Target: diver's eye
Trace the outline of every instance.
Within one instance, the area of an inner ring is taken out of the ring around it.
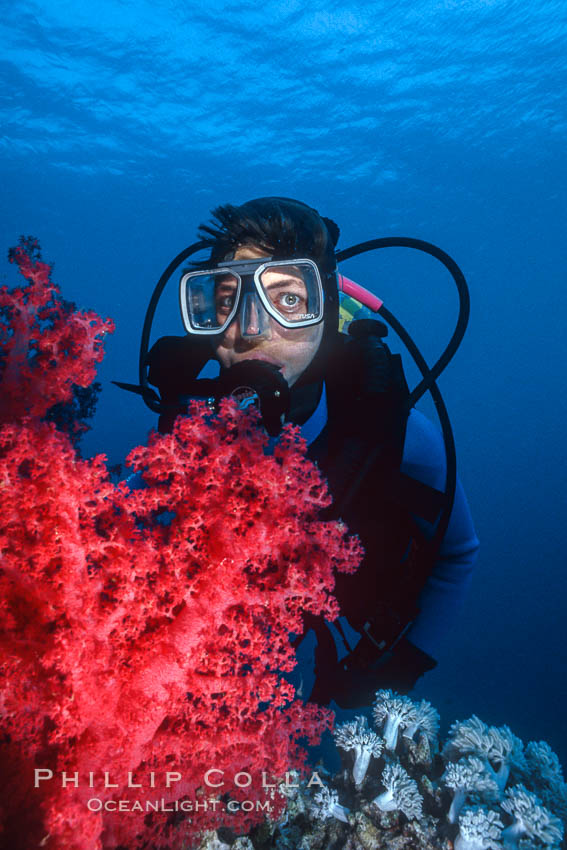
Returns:
[[[279,307],[284,310],[292,312],[302,303],[302,298],[297,294],[290,292],[280,294],[279,299]]]
[[[235,299],[235,294],[225,294],[217,297],[216,302],[216,306],[217,312],[227,314],[231,311],[234,305]]]

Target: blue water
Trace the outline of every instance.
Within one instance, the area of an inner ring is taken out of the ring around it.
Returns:
[[[136,382],[139,332],[152,286],[172,257],[194,240],[196,227],[215,205],[273,193],[301,198],[341,225],[340,247],[382,235],[407,235],[434,241],[454,256],[469,279],[472,301],[471,327],[457,356],[440,381],[456,433],[460,469],[483,546],[467,606],[440,656],[438,667],[417,690],[436,704],[446,724],[475,712],[489,723],[507,723],[523,740],[547,739],[567,765],[567,672],[565,548],[566,469],[565,348],[567,252],[565,248],[567,7],[559,0],[426,0],[354,2],[270,2],[208,3],[208,12],[189,2],[15,2],[2,13],[2,170],[1,241],[3,252],[24,232],[38,236],[66,297],[114,318],[117,328],[99,375],[104,387],[93,429],[84,442],[85,453],[105,452],[114,463],[145,438],[155,418],[138,400],[109,384],[112,378]],[[430,259],[410,257],[397,250],[345,263],[344,272],[381,295],[414,335],[431,361],[447,339],[456,313],[456,299],[449,276]],[[181,333],[174,286],[158,320],[158,332]],[[6,264],[0,282],[14,280]]]

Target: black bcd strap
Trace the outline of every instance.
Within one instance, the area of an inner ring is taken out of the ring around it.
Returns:
[[[363,539],[367,554],[355,575],[337,575],[336,592],[342,611],[354,627],[365,633],[366,640],[361,643],[368,661],[392,646],[418,613],[417,600],[436,560],[439,546],[418,526],[416,516],[432,525],[437,521],[445,503],[444,494],[403,474],[401,468],[407,421],[409,392],[399,355],[393,355],[382,340],[382,324],[367,320],[351,324],[350,337],[341,337],[337,357],[331,365],[327,381],[328,425],[309,450],[327,478],[334,500],[326,517],[343,519],[351,530]]]

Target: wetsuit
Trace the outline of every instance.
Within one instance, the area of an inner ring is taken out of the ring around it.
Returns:
[[[377,687],[392,687],[401,691],[409,691],[420,675],[435,666],[435,656],[458,613],[467,590],[479,545],[462,485],[458,481],[451,517],[436,560],[418,598],[419,613],[388,660],[379,662],[358,684],[346,677],[344,687],[337,683],[337,669],[329,669],[329,693],[319,688],[313,695],[318,701],[333,698],[346,708],[367,704]],[[413,409],[408,417],[402,456],[401,472],[438,490],[443,490],[445,481],[445,451],[440,431],[420,412]],[[333,637],[339,662],[356,644],[361,636],[349,623],[347,617],[341,617],[338,622],[343,635],[331,624],[326,624]],[[308,697],[313,681],[313,660],[314,636],[310,633],[299,648],[303,695]],[[313,445],[327,421],[326,397],[324,393],[316,410],[301,429],[308,445]],[[424,528],[428,523],[417,520]]]

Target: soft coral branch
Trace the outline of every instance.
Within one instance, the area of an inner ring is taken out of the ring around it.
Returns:
[[[332,720],[329,711],[294,700],[293,688],[281,675],[296,663],[288,635],[301,630],[304,610],[334,618],[338,606],[332,594],[334,569],[355,570],[361,553],[340,524],[318,522],[318,510],[330,500],[318,470],[304,459],[304,445],[290,429],[272,455],[265,454],[265,439],[255,420],[226,403],[216,419],[198,404],[167,436],[153,435],[147,446],[134,449],[128,461],[144,476],[147,488],[135,491],[111,483],[102,457],[80,460],[66,435],[41,419],[50,403],[63,399],[70,382],[93,380],[101,330],[107,326],[91,314],[75,314],[54,297],[48,268],[18,253],[19,269],[32,280],[31,294],[16,292],[13,310],[6,307],[3,344],[8,364],[1,378],[9,397],[10,422],[0,429],[0,488],[6,505],[0,529],[0,658],[4,680],[3,719],[6,736],[2,759],[21,766],[16,779],[10,771],[3,800],[29,827],[21,846],[38,845],[48,833],[52,849],[179,846],[199,829],[219,824],[223,810],[200,812],[198,819],[176,826],[162,815],[91,813],[84,803],[94,794],[104,800],[132,796],[125,785],[129,771],[147,788],[150,772],[180,771],[184,779],[172,789],[158,789],[165,801],[204,793],[203,774],[211,765],[233,775],[240,770],[276,778],[305,764],[304,737],[314,743]],[[83,781],[77,790],[48,781],[35,793],[29,784],[33,766],[94,777],[96,793]],[[232,797],[264,799],[257,782],[249,789],[230,788]],[[232,814],[230,824],[242,828],[261,814]],[[103,772],[110,771],[119,788],[103,788]],[[61,357],[63,350],[76,353],[72,370]]]
[[[103,341],[106,334],[114,330],[113,322],[102,319],[93,311],[79,311],[70,303],[63,300],[58,287],[51,279],[51,266],[41,261],[38,241],[30,237],[21,238],[20,245],[9,252],[9,261],[16,264],[28,284],[11,290],[6,287],[0,288],[0,372],[2,388],[2,402],[0,422],[17,421],[26,416],[43,417],[54,404],[68,403],[72,400],[74,386],[85,388],[93,383],[96,373],[96,364],[103,359]]]

